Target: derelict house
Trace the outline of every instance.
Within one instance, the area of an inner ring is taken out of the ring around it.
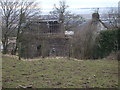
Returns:
[[[72,41],[75,35],[76,37],[78,33],[79,36],[85,35],[81,33],[85,32],[87,30],[91,31],[89,30],[95,30],[96,33],[102,30],[107,30],[108,27],[99,19],[99,15],[98,13],[94,13],[93,12],[91,21],[90,21],[83,25],[78,27],[78,31],[75,31],[73,38],[69,35],[64,34],[66,33],[66,32],[64,28],[62,20],[50,19],[37,20],[33,20],[28,22],[24,31],[22,35],[23,35],[21,39],[21,47],[20,51],[21,53],[21,57],[26,58],[42,57],[55,56],[70,56],[71,53],[72,55],[72,50],[70,48],[72,44],[71,40]],[[75,28],[77,28],[76,26]],[[80,57],[80,54],[79,55]]]
[[[69,38],[65,36],[64,32],[62,28],[62,24],[60,23],[58,22],[60,21],[54,20],[38,20],[36,21],[31,21],[25,26],[27,26],[24,31],[24,33],[21,40],[21,56],[24,58],[30,58],[39,57],[43,56],[41,57],[52,56],[68,56],[69,52],[68,48],[69,46]]]

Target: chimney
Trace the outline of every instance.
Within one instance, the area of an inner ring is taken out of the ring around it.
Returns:
[[[99,21],[99,14],[97,13],[93,13],[92,16],[92,21]]]

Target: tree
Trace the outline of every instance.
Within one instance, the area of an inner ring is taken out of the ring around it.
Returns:
[[[111,28],[112,30],[116,30],[120,28],[120,23],[119,18],[120,20],[119,11],[119,6],[118,8],[116,7],[111,7],[108,12],[108,19],[109,23],[112,27]],[[118,46],[119,44],[117,38],[114,43],[115,43],[116,47],[117,51],[118,50]],[[116,32],[116,36],[118,33],[119,32]],[[117,54],[117,53],[116,52],[116,54]]]
[[[3,48],[3,52],[5,55],[8,51],[7,52],[8,48],[7,50],[8,46],[8,42],[10,35],[11,37],[12,32],[13,32],[17,31],[16,38],[16,46],[14,50],[14,53],[12,54],[16,54],[16,52],[20,44],[18,43],[20,43],[20,39],[23,33],[24,29],[25,26],[26,28],[28,24],[25,24],[30,21],[28,20],[34,19],[32,20],[39,19],[40,17],[41,11],[39,7],[39,3],[35,2],[35,1],[19,0],[12,0],[14,1],[8,0],[1,0],[0,3],[0,5],[2,9],[2,40]]]
[[[110,30],[111,29],[115,29],[120,27],[119,15],[119,11],[117,10],[120,10],[116,7],[110,7],[112,8],[108,8],[104,14],[105,15],[101,18],[108,22]]]
[[[59,0],[59,4],[58,7],[55,3],[54,6],[53,11],[50,12],[51,15],[57,18],[58,18],[58,19],[60,23],[61,32],[64,33],[65,29],[64,26],[64,22],[66,13],[70,12],[68,11],[67,10],[68,6],[69,7],[64,0],[60,1]]]
[[[82,16],[75,14],[73,14],[69,12],[70,13],[66,13],[64,23],[65,31],[74,31],[78,29],[77,27],[84,22],[85,22],[85,20]]]
[[[82,16],[75,14],[72,13],[68,10],[67,10],[69,6],[68,6],[64,0],[63,1],[59,1],[59,5],[57,6],[55,3],[54,6],[53,11],[50,12],[50,14],[57,18],[58,18],[59,22],[62,24],[62,28],[60,28],[65,30],[63,31],[67,31],[68,29],[68,31],[73,30],[73,32],[76,28],[74,27],[76,27],[80,24],[84,22],[85,20]]]
[[[80,27],[79,29],[75,34],[73,41],[74,41],[73,45],[73,49],[74,53],[73,57],[81,59],[91,59],[92,57],[93,49],[95,44],[95,40],[99,33],[98,33],[100,29],[99,28],[99,14],[97,13],[93,13],[92,16],[92,20],[86,23],[81,26]]]
[[[17,25],[15,24],[17,20],[17,16],[16,18],[18,12],[16,8],[19,6],[17,1],[12,1],[11,3],[11,0],[1,0],[0,2],[2,17],[2,39],[3,49],[3,53],[6,54],[7,52],[8,43],[8,39],[11,33],[17,26]]]
[[[16,52],[20,42],[20,38],[23,33],[23,29],[24,31],[23,26],[25,27],[25,25],[28,21],[29,23],[29,20],[35,19],[33,20],[38,19],[39,19],[41,14],[41,11],[39,7],[39,3],[38,3],[34,1],[29,2],[26,0],[22,1],[20,3],[19,17],[18,24],[17,33],[16,42],[16,46],[13,54],[16,54]]]
[[[59,0],[59,4],[58,7],[55,3],[54,6],[53,11],[50,12],[50,14],[56,16],[54,17],[58,18],[61,23],[64,23],[65,14],[68,13],[67,8],[69,7],[64,0],[60,1]]]
[[[108,19],[109,23],[114,27],[112,28],[118,28],[118,10],[115,8],[111,8],[108,12]]]
[[[80,28],[77,27],[85,21],[85,20],[82,16],[75,14],[74,14],[67,10],[69,6],[67,5],[65,1],[60,1],[58,7],[55,3],[54,6],[53,11],[50,12],[50,14],[57,18],[58,18],[58,19],[61,24],[61,29],[64,34],[66,33],[63,31],[76,31],[74,30],[78,31],[76,30]],[[73,49],[72,45],[73,41],[72,39],[69,39],[69,59],[72,55],[72,47]]]

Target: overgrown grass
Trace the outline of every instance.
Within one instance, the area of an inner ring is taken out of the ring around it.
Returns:
[[[2,79],[3,79],[2,83],[4,88],[15,88],[20,86],[27,86],[32,85],[32,88],[90,88],[94,87],[105,88],[117,88],[118,86],[118,63],[117,61],[109,60],[77,60],[71,59],[73,60],[68,60],[65,58],[54,59],[52,58],[38,60],[32,61],[25,61],[21,60],[21,61],[11,57],[5,56],[3,56],[2,65],[3,75]]]

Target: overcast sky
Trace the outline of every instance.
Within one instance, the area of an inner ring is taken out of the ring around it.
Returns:
[[[69,8],[72,9],[76,9],[77,10],[79,8],[92,8],[97,7],[95,8],[100,7],[114,7],[118,6],[118,3],[120,0],[66,0],[67,5],[69,5]],[[52,9],[54,4],[58,4],[60,0],[38,0],[36,1],[40,2],[41,8],[42,6],[42,11],[44,12],[48,12]]]
[[[120,0],[66,0],[66,3],[72,8],[80,8],[83,7],[81,8],[86,7],[106,7],[117,6],[117,5]],[[39,1],[41,4],[42,8],[51,8],[54,6],[52,5],[56,3],[56,4],[61,0],[36,0]]]

